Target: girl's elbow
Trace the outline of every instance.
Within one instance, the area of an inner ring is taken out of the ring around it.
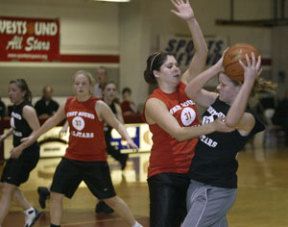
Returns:
[[[195,92],[192,92],[196,89],[189,87],[189,84],[185,89],[185,93],[188,97],[192,99],[196,96]]]

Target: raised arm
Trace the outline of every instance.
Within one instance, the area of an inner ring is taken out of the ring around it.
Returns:
[[[239,91],[236,97],[227,114],[226,118],[226,122],[227,126],[232,127],[238,128],[238,130],[243,130],[249,133],[253,126],[254,119],[251,114],[244,114],[248,101],[249,97],[254,85],[256,79],[261,73],[261,59],[260,55],[257,60],[253,52],[250,59],[246,53],[246,63],[239,61],[244,70],[244,82]]]
[[[181,141],[201,136],[202,135],[209,134],[215,131],[227,131],[231,130],[227,128],[224,123],[222,123],[219,121],[215,121],[211,123],[195,127],[181,127],[175,118],[171,114],[164,103],[158,99],[154,98],[150,98],[146,103],[145,114],[146,119],[149,124],[153,124],[155,123],[158,125],[166,132],[174,138],[179,141]]]
[[[201,106],[206,107],[210,106],[215,100],[216,99],[218,95],[217,93],[208,91],[203,88],[207,82],[215,76],[216,76],[222,71],[223,56],[217,63],[201,73],[187,84],[185,91],[187,96],[192,99],[198,104]]]
[[[99,118],[99,119],[103,120],[107,123],[113,128],[117,130],[120,135],[126,140],[129,147],[130,148],[134,149],[138,149],[137,145],[135,144],[129,135],[123,124],[117,119],[113,113],[110,108],[106,103],[102,101],[98,101],[96,104],[96,105],[95,109]]]
[[[197,75],[204,70],[204,69],[206,62],[208,51],[206,42],[203,35],[200,27],[195,17],[194,12],[189,2],[189,0],[171,0],[171,1],[175,8],[175,10],[171,10],[173,13],[182,19],[186,21],[187,24],[191,34],[194,47],[195,50],[194,55],[187,70],[184,73],[182,77],[182,82],[187,83]]]

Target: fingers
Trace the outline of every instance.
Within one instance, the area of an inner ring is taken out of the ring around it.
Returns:
[[[248,55],[249,54],[245,54],[246,64],[247,67],[251,66],[251,61]]]
[[[257,76],[260,76],[263,70],[262,66],[257,73]]]
[[[244,60],[239,59],[239,61],[238,61],[243,68],[252,67],[254,66],[256,69],[259,69],[261,65],[261,58],[260,54],[257,58],[257,62],[256,59],[256,57],[254,52],[251,52],[250,56],[247,54],[245,54],[245,60],[246,62],[242,61]]]
[[[246,66],[240,58],[238,62],[239,62],[239,63],[242,67],[244,70],[246,67]]]
[[[170,0],[172,4],[176,7],[179,6],[179,2],[178,4],[179,0]]]
[[[259,55],[257,59],[256,68],[259,69],[260,69],[262,60],[261,56]]]
[[[180,16],[180,13],[177,11],[172,9],[171,12],[178,16]]]
[[[185,1],[181,0],[170,0],[173,5],[177,8],[184,4],[189,4],[189,0],[183,0]]]

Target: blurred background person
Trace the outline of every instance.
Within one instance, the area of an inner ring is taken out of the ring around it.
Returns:
[[[6,115],[6,107],[5,103],[1,100],[1,96],[0,98],[0,119],[3,119]]]
[[[123,116],[129,116],[137,114],[137,108],[136,104],[132,101],[132,90],[128,87],[124,87],[122,91],[122,97],[121,108]]]
[[[95,77],[96,81],[94,89],[94,96],[101,99],[103,96],[103,89],[104,85],[108,82],[108,78],[107,69],[101,66],[96,69],[96,72]]]
[[[59,106],[59,105],[52,97],[53,93],[53,89],[51,86],[47,85],[43,88],[42,93],[42,98],[35,103],[35,109],[40,120],[41,119],[45,119],[50,117],[58,110]]]
[[[287,92],[286,90],[285,95],[282,99],[280,99],[276,107],[275,112],[272,118],[272,120],[273,124],[278,126],[284,130],[285,134],[285,144],[288,145],[288,90]]]

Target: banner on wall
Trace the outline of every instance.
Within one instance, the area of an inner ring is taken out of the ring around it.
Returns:
[[[30,18],[10,17],[6,17],[0,16],[0,61],[53,61],[59,59],[59,54],[60,24],[58,19]]]
[[[181,36],[177,36],[169,35],[171,36],[161,37],[160,42],[160,49],[166,51],[166,52],[174,54],[179,64],[180,68],[184,69],[188,67],[194,54],[194,45],[192,41],[191,37]],[[216,63],[221,56],[223,52],[227,46],[227,39],[223,37],[210,36],[206,36],[205,39],[207,44],[208,50],[207,66],[210,66]]]

